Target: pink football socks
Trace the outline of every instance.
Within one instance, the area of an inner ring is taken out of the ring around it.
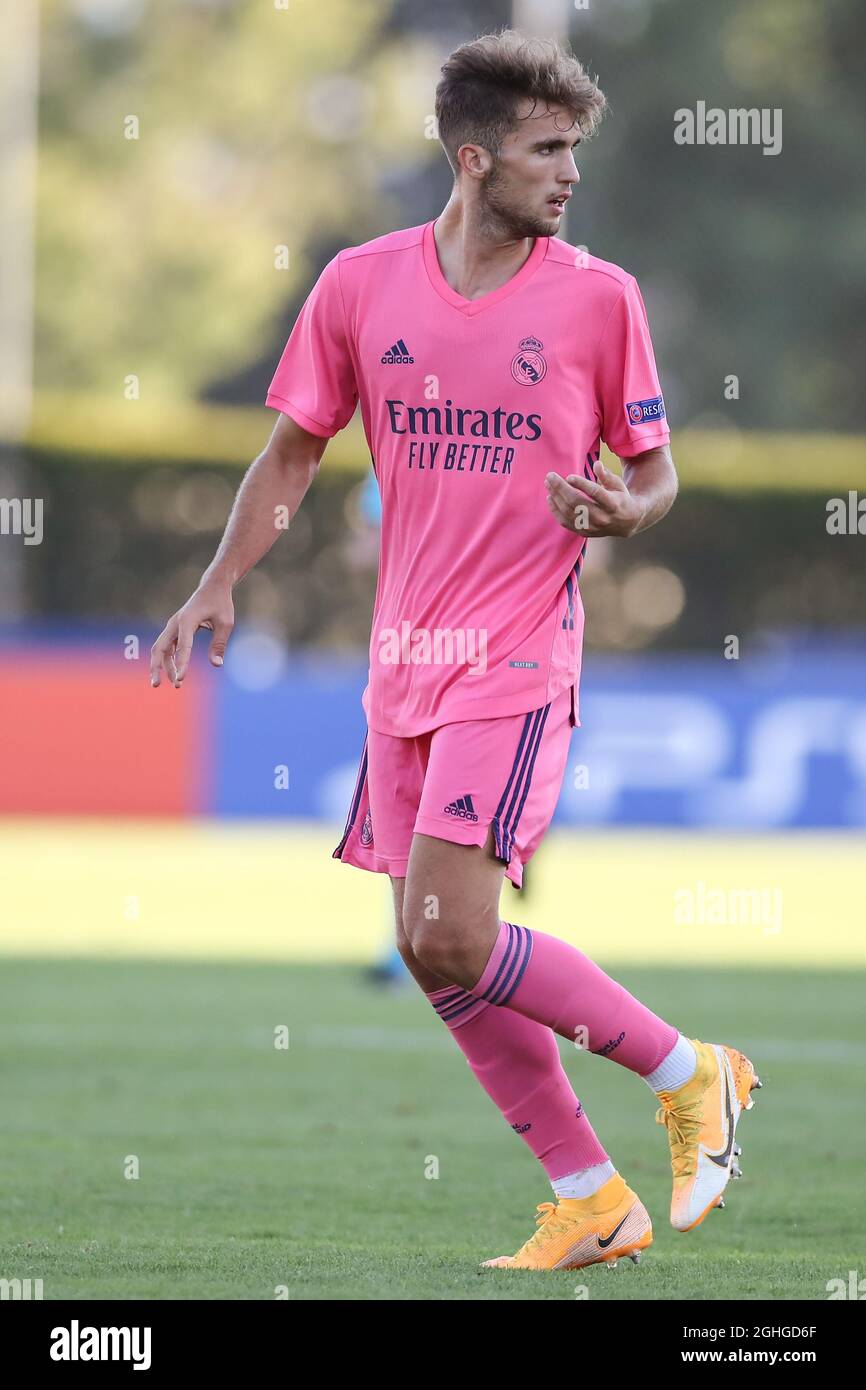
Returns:
[[[590,1195],[615,1172],[569,1081],[561,1061],[555,1034],[636,1072],[654,1086],[674,1058],[684,1077],[691,1074],[693,1061],[676,1057],[679,1045],[693,1058],[692,1046],[578,950],[557,938],[502,921],[497,939],[481,977],[471,992],[451,984],[427,996],[463,1051],[474,1074],[509,1123],[543,1165],[558,1197]]]
[[[497,1008],[456,986],[449,986],[426,995],[464,1053],[473,1072],[506,1119],[541,1162],[552,1183],[609,1161],[593,1130],[563,1068],[556,1039],[550,1029],[508,1008]]]
[[[546,1026],[583,1048],[610,1059],[642,1076],[652,1073],[677,1044],[679,1032],[650,1011],[576,948],[554,937],[503,921],[487,965],[470,995],[513,1011]]]

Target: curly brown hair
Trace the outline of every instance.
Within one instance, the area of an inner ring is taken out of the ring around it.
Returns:
[[[606,98],[578,60],[555,41],[529,37],[508,28],[476,38],[458,47],[444,63],[436,91],[435,108],[439,137],[453,171],[458,173],[457,151],[465,143],[479,144],[498,159],[504,138],[517,128],[519,101],[526,99],[567,108],[584,137],[592,135],[606,109]]]

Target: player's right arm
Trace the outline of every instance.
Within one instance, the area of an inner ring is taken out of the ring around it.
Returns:
[[[311,434],[287,414],[280,414],[270,441],[245,474],[217,552],[192,596],[169,620],[151,650],[151,685],[159,687],[162,671],[178,689],[187,673],[195,632],[203,627],[213,633],[209,649],[210,664],[221,666],[234,621],[233,588],[261,560],[296,513],[318,469],[328,438]]]
[[[286,344],[266,398],[266,404],[280,413],[268,446],[248,469],[236,498],[221,544],[194,594],[171,618],[152,649],[151,684],[158,687],[163,670],[178,689],[187,671],[195,632],[202,627],[213,632],[209,653],[210,663],[220,667],[234,622],[232,595],[234,586],[257,564],[298,510],[318,467],[328,439],[349,423],[359,398],[346,324],[338,255],[327,264],[307,299]]]

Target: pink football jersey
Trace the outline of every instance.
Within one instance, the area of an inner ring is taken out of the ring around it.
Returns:
[[[380,560],[371,634],[369,680],[362,700],[370,727],[387,734],[411,737],[450,722],[502,716],[536,710],[579,681],[584,613],[577,583],[586,542],[557,523],[547,504],[545,474],[590,473],[602,440],[621,458],[667,444],[669,435],[643,301],[634,277],[555,238],[537,238],[526,262],[508,283],[476,300],[463,299],[443,278],[431,222],[341,251],[324,269],[297,319],[269,388],[266,403],[317,436],[331,437],[350,422],[358,402],[381,496],[382,524]]]

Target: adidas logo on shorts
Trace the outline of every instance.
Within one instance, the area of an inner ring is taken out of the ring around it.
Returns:
[[[444,813],[473,822],[478,822],[478,815],[475,813],[471,795],[466,795],[446,805],[444,809]]]

